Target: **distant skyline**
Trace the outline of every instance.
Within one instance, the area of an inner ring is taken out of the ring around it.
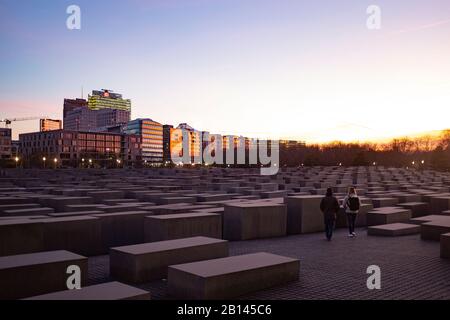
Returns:
[[[90,91],[104,88],[113,90],[132,100],[132,118],[150,118],[163,124],[177,125],[186,122],[197,129],[214,133],[302,140],[317,142],[337,140],[373,140],[450,128],[450,4],[448,0],[371,1],[351,0],[300,1],[290,0],[131,0],[127,1],[85,0],[0,0],[0,118],[38,116],[62,119],[63,98],[80,98],[83,86],[85,99]],[[368,30],[366,26],[366,8],[371,4],[379,5],[382,15],[382,30]],[[67,30],[66,25],[66,8],[73,3],[81,7],[81,30]],[[12,124],[14,138],[19,133],[39,130],[38,120]]]

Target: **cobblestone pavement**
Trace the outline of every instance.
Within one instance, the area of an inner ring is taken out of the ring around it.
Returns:
[[[236,255],[264,251],[300,259],[301,264],[299,281],[240,297],[244,299],[408,299],[450,299],[450,261],[439,257],[439,242],[420,241],[420,235],[397,237],[382,237],[366,236],[366,229],[359,229],[357,238],[353,239],[348,238],[345,229],[338,229],[335,234],[332,242],[325,241],[322,234],[310,234],[268,239],[234,242],[230,242],[230,255]],[[89,259],[90,275],[90,284],[109,281],[109,256],[101,256]],[[368,290],[366,284],[368,276],[365,271],[369,265],[378,265],[381,269],[381,290]],[[158,281],[138,286],[151,292],[153,299],[166,299],[166,281]]]

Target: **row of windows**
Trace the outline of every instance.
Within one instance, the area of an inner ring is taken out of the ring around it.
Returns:
[[[142,125],[142,130],[153,130],[158,132],[162,132],[163,130],[162,126],[148,125]]]
[[[28,135],[23,136],[20,138],[24,141],[36,141],[53,140],[57,138],[63,139],[74,140],[86,140],[107,141],[113,141],[120,142],[123,136],[119,135],[115,135],[95,134],[90,134],[80,133],[76,134],[70,133],[60,133],[58,134],[50,134]]]
[[[0,145],[11,145],[11,140],[9,139],[0,139]]]
[[[25,142],[22,144],[26,147],[43,147],[53,145],[74,146],[78,145],[83,146],[99,146],[103,147],[103,146],[111,148],[120,148],[121,144],[120,142],[105,141],[101,141],[79,140],[80,141],[74,140],[58,140],[54,141],[41,141]]]
[[[163,150],[162,149],[154,148],[143,148],[142,151],[142,153],[151,152],[163,153]]]

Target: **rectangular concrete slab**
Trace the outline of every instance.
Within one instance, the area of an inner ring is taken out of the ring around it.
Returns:
[[[238,297],[244,294],[252,292],[298,280],[299,274],[300,264],[299,260],[263,252],[243,255],[171,266],[170,265],[168,275],[168,292],[171,296],[182,299],[229,299]]]
[[[440,238],[442,234],[449,233],[450,231],[450,221],[435,221],[437,220],[421,224],[421,236],[422,240],[427,240],[440,241]]]
[[[44,235],[44,246],[46,251],[57,250],[66,250],[88,256],[98,255],[102,253],[101,246],[101,228],[100,219],[95,217],[78,216],[76,217],[52,218],[36,220],[42,223]]]
[[[249,203],[238,203],[225,206],[223,217],[223,238],[229,240],[243,240],[263,238],[277,237],[286,235],[287,215],[287,209],[286,205],[266,202],[253,202]]]
[[[87,282],[88,263],[87,258],[67,251],[51,251],[49,252],[43,252],[19,255],[0,257],[0,299],[18,299],[55,291],[67,289],[66,281],[68,277],[67,268],[72,265],[78,266],[81,270],[81,282],[83,286]]]
[[[425,202],[409,202],[407,203],[399,203],[397,206],[407,209],[411,210],[412,218],[414,218],[428,215],[429,211],[429,204]]]
[[[373,198],[372,201],[374,208],[387,207],[392,206],[396,206],[394,205],[398,204],[399,200],[398,198]]]
[[[102,252],[107,253],[110,247],[122,246],[140,243],[144,242],[144,217],[149,213],[146,211],[130,211],[128,212],[92,215],[100,220],[101,228],[101,238]]]
[[[409,209],[397,208],[383,208],[371,211],[367,213],[367,225],[370,226],[387,224],[398,223],[398,222],[403,223],[407,223],[411,218],[411,212]]]
[[[429,215],[425,216],[411,219],[408,223],[421,224],[428,222],[435,221],[446,221],[450,222],[450,216],[440,215]]]
[[[141,283],[159,279],[166,278],[168,266],[171,265],[203,260],[213,259],[228,256],[228,241],[205,237],[192,237],[173,240],[139,244],[135,245],[111,248],[110,253],[110,270],[112,278],[129,283]]]
[[[7,220],[0,220],[0,256],[18,255],[24,253],[31,253],[45,250],[44,249],[44,236],[42,224],[38,220],[22,219],[9,219]]]
[[[304,233],[319,232],[324,230],[323,215],[320,209],[320,203],[323,196],[318,195],[316,196],[289,196],[285,198],[285,202],[287,205],[287,230],[288,234],[295,234]]]
[[[449,259],[450,257],[450,233],[445,233],[447,234],[441,234],[440,241],[440,255],[442,258],[446,258]]]
[[[420,226],[414,224],[396,223],[388,224],[368,227],[368,235],[377,236],[399,236],[415,234],[420,234]]]
[[[144,238],[146,242],[160,241],[200,236],[222,239],[222,218],[220,214],[210,213],[187,213],[185,214],[162,215],[156,216],[147,216],[144,220]]]

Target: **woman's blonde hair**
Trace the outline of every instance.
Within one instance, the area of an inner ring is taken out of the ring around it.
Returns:
[[[356,188],[354,187],[349,187],[348,191],[348,195],[352,194],[357,195],[356,190]]]

